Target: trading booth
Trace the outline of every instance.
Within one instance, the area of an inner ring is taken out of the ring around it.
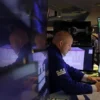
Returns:
[[[63,57],[64,61],[71,66],[72,66],[77,69],[91,76],[95,77],[99,76],[100,70],[99,65],[100,67],[99,61],[100,63],[99,57],[100,53],[98,52],[97,56],[98,55],[97,59],[98,62],[95,63],[94,58],[95,48],[93,44],[92,45],[91,37],[93,28],[91,26],[91,22],[85,21],[75,21],[71,22],[63,21],[56,21],[53,23],[53,27],[48,29],[47,34],[48,32],[48,43],[51,44],[49,43],[53,40],[52,39],[56,32],[63,30],[66,31],[70,32],[74,40],[74,42],[71,49],[66,56]],[[72,96],[66,95],[61,91],[59,91],[59,92],[51,94],[50,96],[50,100],[77,100],[75,96]],[[98,33],[100,32],[100,18],[98,18],[98,28],[99,32]],[[89,82],[87,83],[89,84],[93,84],[95,83]]]

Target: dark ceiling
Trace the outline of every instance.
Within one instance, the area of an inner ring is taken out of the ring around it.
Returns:
[[[100,0],[48,0],[48,6],[49,8],[57,11],[61,13],[60,18],[57,17],[53,18],[49,18],[50,22],[52,20],[58,19],[56,20],[78,20],[76,19],[81,20],[85,20],[89,13],[93,7],[96,7],[96,4],[100,2]]]

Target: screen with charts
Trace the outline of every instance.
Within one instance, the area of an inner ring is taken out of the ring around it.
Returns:
[[[10,46],[11,45],[5,45],[1,47],[0,48],[0,67],[2,67],[7,66],[15,62],[18,57]]]
[[[91,47],[72,47],[70,51],[66,54],[67,55],[63,57],[64,61],[69,65],[79,70],[87,70],[88,71],[93,70],[93,48]]]

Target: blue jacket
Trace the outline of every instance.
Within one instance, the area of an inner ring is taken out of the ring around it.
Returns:
[[[67,94],[85,94],[92,93],[92,86],[89,86],[91,85],[81,83],[82,77],[83,79],[84,74],[79,71],[80,70],[74,69],[75,68],[69,66],[69,65],[65,63],[59,50],[56,46],[52,44],[52,45],[48,47],[48,52],[49,68],[49,87],[50,93],[52,93],[57,92],[62,90]]]

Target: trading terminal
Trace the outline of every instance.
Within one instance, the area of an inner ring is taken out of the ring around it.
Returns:
[[[5,9],[4,10],[8,15],[2,15],[5,16],[9,16],[13,19],[4,19],[0,18],[2,22],[1,24],[0,22],[0,31],[2,31],[2,33],[0,33],[0,100],[81,100],[76,98],[76,96],[67,95],[65,94],[61,91],[57,92],[58,93],[49,94],[48,83],[49,85],[47,78],[47,69],[49,73],[48,64],[48,56],[47,49],[36,49],[36,47],[35,42],[34,44],[32,39],[32,42],[31,49],[28,54],[24,54],[29,51],[23,51],[25,50],[29,50],[24,48],[21,52],[23,55],[20,56],[21,60],[19,59],[18,54],[20,54],[20,51],[16,53],[12,47],[11,43],[10,45],[9,37],[13,28],[8,26],[17,26],[19,31],[18,31],[19,33],[21,28],[21,32],[25,32],[29,34],[31,29],[26,27],[29,23],[27,16],[21,20],[28,20],[23,24],[21,21],[15,17],[10,16],[11,12],[9,10],[9,14],[7,12],[8,11],[7,6],[8,8],[12,5],[9,6],[10,3],[7,3],[6,0],[5,1],[4,3],[2,0],[2,4],[0,1],[0,7]],[[74,42],[71,49],[63,58],[64,61],[69,65],[88,75],[95,77],[96,77],[100,76],[100,48],[97,54],[96,55],[98,56],[95,56],[95,47],[91,40],[93,36],[97,38],[99,38],[99,34],[96,33],[97,31],[96,32],[92,32],[94,28],[91,28],[91,21],[61,21],[63,20],[58,21],[54,20],[52,25],[52,29],[49,29],[47,25],[47,47],[51,44],[52,40],[55,35],[55,33],[62,30],[70,32],[74,40]],[[42,17],[41,11],[37,13],[41,13],[38,17],[37,15],[35,11],[36,7],[39,10],[37,5],[36,5],[39,0],[37,0],[37,1],[34,5],[34,13],[36,18],[37,16],[37,20],[32,19],[32,24],[34,28],[32,29],[35,34],[33,34],[34,39],[37,33],[43,33],[44,26],[42,26],[41,21],[38,20],[40,15]],[[97,27],[98,33],[100,33],[100,16],[98,16],[97,21]],[[94,82],[87,82],[87,84],[94,84]],[[17,58],[20,62],[21,63],[16,62]],[[39,42],[42,43],[42,41],[40,38]],[[26,12],[23,12],[24,16],[25,16]],[[31,35],[28,36],[31,38]],[[48,17],[50,13],[51,12],[49,12]],[[24,24],[28,24],[25,26]],[[53,16],[49,17],[52,18]],[[86,99],[82,99],[83,100],[85,100]],[[18,43],[17,46],[19,45]]]

